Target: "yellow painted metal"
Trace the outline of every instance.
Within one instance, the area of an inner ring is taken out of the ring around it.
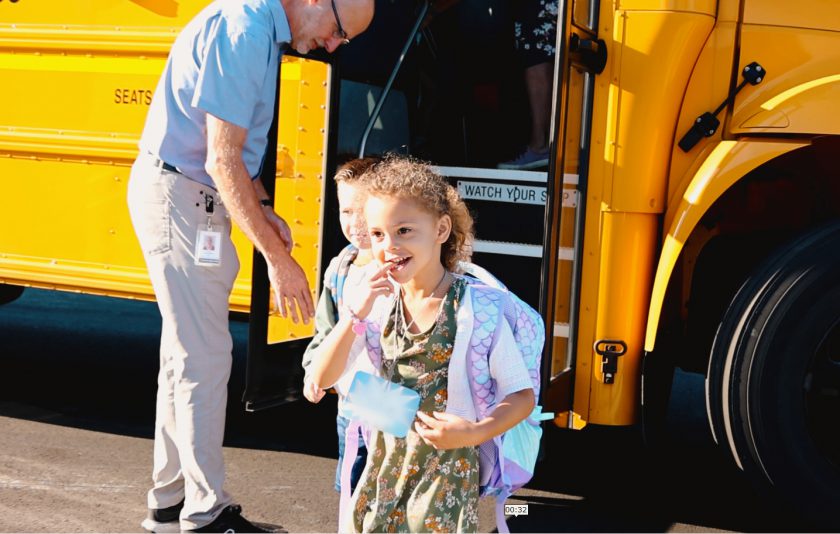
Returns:
[[[598,317],[595,335],[596,340],[606,339],[621,340],[627,344],[627,353],[618,358],[618,368],[613,384],[604,384],[600,366],[601,356],[594,353],[591,343],[588,348],[591,355],[590,400],[587,421],[594,424],[627,425],[636,421],[640,390],[640,371],[644,330],[644,318],[648,309],[655,248],[657,244],[658,217],[654,214],[613,212],[604,212],[603,216],[601,256],[599,275]]]
[[[708,15],[694,13],[646,11],[618,13],[616,20],[616,37],[611,52],[620,55],[619,71],[613,73],[615,107],[612,119],[611,143],[605,155],[612,167],[612,183],[604,200],[612,210],[642,213],[661,213],[665,208],[667,166],[674,135],[673,127],[679,115],[685,89],[694,63],[685,58],[696,58],[713,27],[714,19]]]
[[[668,283],[675,264],[688,238],[703,215],[718,198],[730,187],[750,171],[762,164],[785,153],[809,144],[808,140],[766,140],[745,138],[738,141],[720,141],[708,150],[702,163],[696,171],[686,189],[682,192],[680,202],[672,204],[665,217],[665,226],[667,230],[657,266],[648,316],[644,347],[646,351],[653,351],[661,309]]]
[[[587,421],[581,417],[581,415],[572,411],[566,411],[564,412],[560,412],[556,414],[553,420],[554,424],[562,428],[566,428],[575,430],[579,430],[585,427],[587,423]]]
[[[798,29],[820,29],[834,31],[840,31],[840,9],[836,0],[808,0],[806,4],[798,5],[792,3],[788,0],[743,0],[743,22],[748,25],[761,25],[793,28]],[[832,51],[828,50],[820,50],[820,54]]]
[[[769,73],[759,86],[745,88],[737,97],[729,129],[730,134],[782,133],[786,135],[801,134],[840,134],[840,75],[836,66],[840,63],[840,32],[834,32],[770,26],[745,26],[741,30],[741,67],[753,61],[758,61]],[[840,9],[835,2],[834,25],[840,26]]]
[[[0,9],[0,96],[0,156],[0,227],[7,229],[0,234],[0,282],[132,298],[153,299],[140,250],[129,221],[126,204],[127,179],[152,95],[176,31],[208,2],[179,2],[147,0],[123,1],[92,0],[87,2],[5,3]],[[323,186],[328,65],[284,57],[280,104],[285,119],[280,124],[278,150],[277,207],[291,224],[296,242],[293,254],[304,267],[312,287],[318,286],[320,202]],[[249,311],[253,247],[236,227],[232,236],[242,265],[230,300],[231,310]],[[271,341],[306,336],[313,327],[293,326],[271,319]]]
[[[619,0],[615,2],[616,12],[642,11],[661,11],[691,13],[714,15],[716,10],[717,0]]]
[[[326,64],[290,58],[285,58],[283,66],[283,81],[281,86],[280,119],[278,135],[277,178],[275,188],[275,207],[286,219],[292,230],[295,241],[293,255],[303,267],[311,288],[317,288],[320,281],[320,222],[322,218],[322,201],[325,184],[325,157],[327,142],[327,113],[329,68]],[[274,312],[269,318],[268,331],[268,342],[273,343],[313,335],[314,323],[307,325],[300,323],[296,324]],[[313,290],[313,302],[317,301],[317,293]]]
[[[717,17],[717,24],[734,23],[739,21],[741,2],[741,0],[718,0]]]
[[[690,130],[697,117],[703,113],[717,108],[728,96],[735,52],[736,24],[732,22],[718,22],[696,61],[685,95],[675,132],[677,141]],[[724,128],[718,128],[717,132],[710,137],[704,137],[692,150],[685,152],[678,147],[676,143],[672,144],[667,198],[669,207],[679,202],[679,195],[686,188],[690,179],[694,174],[688,170],[703,161],[706,147],[712,146],[723,137]]]
[[[0,11],[0,24],[13,26],[17,29],[28,27],[40,27],[45,31],[60,31],[64,29],[80,29],[96,27],[126,33],[151,31],[155,32],[170,31],[174,34],[205,6],[209,4],[209,0],[84,0],[69,2],[61,0],[46,0],[38,2],[27,2],[23,1],[5,4]]]
[[[681,11],[654,10],[676,4],[657,2],[621,2],[622,7],[632,5],[641,11],[615,11],[610,3],[602,2],[600,37],[605,40],[609,54],[608,66],[596,79],[592,126],[579,315],[578,343],[575,373],[573,410],[587,422],[614,425],[632,424],[637,416],[644,323],[648,310],[659,224],[659,214],[664,211],[668,166],[675,125],[694,63],[685,58],[696,58],[713,28],[714,2],[685,2]],[[601,357],[593,351],[594,341],[607,338],[624,340],[628,345],[628,354],[619,358],[615,384],[604,384],[600,368]]]
[[[586,192],[587,196],[584,217],[584,229],[582,254],[580,259],[582,272],[578,313],[578,341],[575,357],[574,376],[573,409],[584,421],[588,419],[590,407],[590,389],[592,377],[592,344],[595,339],[595,331],[598,314],[599,279],[597,275],[600,262],[602,213],[604,193],[611,167],[610,149],[615,115],[616,88],[620,71],[622,49],[614,40],[621,33],[614,31],[614,23],[621,23],[621,18],[616,16],[609,2],[600,2],[598,35],[604,40],[609,53],[607,63],[603,72],[596,77],[591,121],[589,175]]]

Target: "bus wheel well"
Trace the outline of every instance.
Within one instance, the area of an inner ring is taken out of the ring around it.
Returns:
[[[840,172],[833,160],[840,149],[840,136],[817,140],[809,146],[784,155],[757,168],[744,177],[712,205],[688,240],[676,267],[681,275],[669,292],[669,299],[679,299],[678,303],[671,303],[674,309],[680,309],[682,329],[677,365],[689,371],[705,372],[713,339],[719,323],[738,289],[753,270],[778,248],[800,234],[840,217]]]
[[[24,290],[23,286],[4,284],[0,283],[0,305],[6,304],[12,302],[21,296]]]

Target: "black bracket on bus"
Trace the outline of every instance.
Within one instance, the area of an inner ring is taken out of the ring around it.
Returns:
[[[753,62],[744,67],[742,74],[744,79],[730,95],[716,108],[714,112],[705,112],[697,118],[688,132],[683,136],[678,145],[684,152],[688,152],[704,137],[708,137],[713,136],[719,126],[720,122],[716,117],[729,102],[731,102],[741,89],[748,84],[755,86],[759,84],[766,76],[766,72],[762,66],[757,62]]]
[[[582,39],[576,34],[572,34],[569,41],[569,51],[572,53],[579,53],[582,62],[588,69],[599,75],[605,68],[607,61],[607,48],[604,40],[600,39],[595,40],[589,39]]]
[[[604,384],[610,384],[614,383],[614,378],[617,371],[617,364],[618,358],[627,352],[627,346],[625,342],[621,340],[602,339],[595,342],[593,347],[596,353],[602,356],[601,368],[604,378]]]

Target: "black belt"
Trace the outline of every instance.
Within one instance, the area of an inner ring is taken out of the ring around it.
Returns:
[[[152,155],[151,155],[151,161],[152,165],[163,170],[171,172],[180,173],[180,171],[174,166]]]

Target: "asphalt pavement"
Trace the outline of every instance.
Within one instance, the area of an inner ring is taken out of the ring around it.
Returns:
[[[28,288],[19,300],[0,308],[0,532],[137,532],[144,513],[151,466],[159,320],[155,304]],[[779,506],[769,505],[714,445],[707,430],[702,405],[702,376],[678,372],[668,419],[668,433],[655,448],[642,448],[636,429],[589,428],[576,432],[547,427],[543,445],[544,453],[533,482],[508,502],[528,505],[528,515],[509,518],[512,532],[800,532],[808,526]],[[248,325],[233,320],[234,368],[230,384],[225,449],[229,491],[237,498],[249,520],[282,526],[291,532],[335,532],[339,497],[332,487],[336,454],[334,396],[315,406],[301,401],[255,413],[246,413],[241,402]],[[481,503],[480,527],[483,532],[494,530],[493,501]]]

